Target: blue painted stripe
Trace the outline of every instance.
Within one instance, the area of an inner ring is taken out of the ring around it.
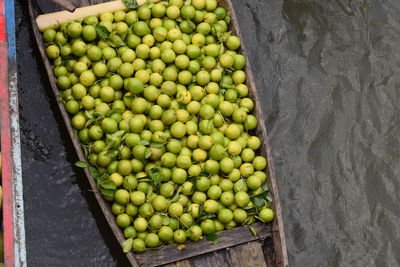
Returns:
[[[12,60],[16,60],[16,47],[15,26],[15,17],[14,4],[14,0],[5,0],[5,4],[6,22],[7,35],[8,47],[8,55]]]

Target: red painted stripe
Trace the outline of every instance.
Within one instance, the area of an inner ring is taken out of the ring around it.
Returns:
[[[4,0],[0,0],[0,108],[1,145],[2,157],[2,174],[3,196],[3,218],[4,240],[4,244],[5,262],[7,267],[15,267],[14,248],[13,199],[13,173],[12,146],[10,117],[9,102],[8,79],[8,51],[6,35],[5,13],[4,12],[5,5]]]
[[[4,6],[5,6],[4,0],[0,0],[0,35],[0,43],[7,43],[6,30],[6,18],[4,10],[5,10]]]

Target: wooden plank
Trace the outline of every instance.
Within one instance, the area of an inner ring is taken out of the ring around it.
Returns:
[[[166,267],[192,267],[192,265],[190,261],[185,259],[185,260],[178,261],[173,263],[170,263],[162,266]]]
[[[229,267],[228,260],[227,249],[223,249],[225,250],[213,251],[213,252],[201,255],[195,257],[190,259],[190,262],[191,260],[193,266],[208,266]]]
[[[197,242],[187,241],[185,244],[187,248],[179,252],[176,248],[176,244],[166,246],[159,250],[150,250],[142,254],[135,254],[136,258],[141,265],[151,267],[165,264],[193,257],[240,244],[255,240],[264,239],[271,236],[271,226],[259,222],[252,225],[257,229],[257,236],[254,236],[250,231],[247,226],[236,227],[236,228],[218,233],[219,239],[219,243],[214,244],[205,238]]]
[[[229,257],[228,258],[229,262],[229,266],[234,267],[241,267],[245,266],[258,267],[270,267],[266,263],[264,258],[264,254],[262,248],[262,244],[258,241],[251,242],[232,247],[228,249],[229,253]]]
[[[185,260],[178,261],[175,263],[176,267],[192,267],[192,265],[190,261],[185,259]]]
[[[262,246],[263,252],[265,256],[265,261],[267,266],[280,266],[279,264],[283,265],[282,264],[281,262],[277,262],[277,259],[274,247],[273,238],[274,237],[267,237],[264,241]]]

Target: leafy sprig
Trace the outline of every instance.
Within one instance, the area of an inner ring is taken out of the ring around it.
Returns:
[[[139,7],[139,3],[138,5],[137,0],[125,0],[123,1],[126,6],[131,9],[135,9]]]

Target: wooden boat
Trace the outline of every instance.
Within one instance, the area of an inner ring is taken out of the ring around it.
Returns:
[[[253,235],[245,226],[238,227],[218,233],[220,243],[214,244],[204,238],[197,242],[186,241],[186,249],[178,251],[176,245],[169,245],[157,250],[150,250],[140,254],[131,252],[126,254],[132,266],[157,266],[161,265],[176,266],[253,266],[288,266],[288,260],[280,205],[273,166],[265,124],[259,123],[256,133],[264,142],[260,150],[263,156],[267,157],[269,163],[268,170],[269,177],[268,181],[273,201],[272,208],[275,212],[276,216],[271,224],[256,223],[252,225],[257,229],[257,234]],[[37,44],[48,74],[54,95],[57,99],[58,91],[53,74],[51,62],[47,58],[41,34],[37,26],[36,19],[41,13],[40,9],[30,0],[29,6],[32,25]],[[120,244],[125,240],[121,231],[116,224],[114,216],[111,212],[109,203],[104,200],[98,191],[96,183],[86,168],[84,170],[100,206],[111,228]],[[251,68],[246,66],[247,84],[251,92],[251,96],[255,101],[255,115],[261,123],[264,119]],[[66,111],[62,102],[58,100],[58,105],[78,156],[81,161],[85,161],[84,154],[79,142],[75,135],[70,123],[70,118]],[[239,28],[237,17],[230,0],[219,0],[218,4],[231,12],[231,31],[243,40]],[[81,0],[79,7],[109,1],[89,0]],[[244,44],[242,43],[241,51],[248,61]],[[51,0],[55,2],[64,2],[57,0]]]

